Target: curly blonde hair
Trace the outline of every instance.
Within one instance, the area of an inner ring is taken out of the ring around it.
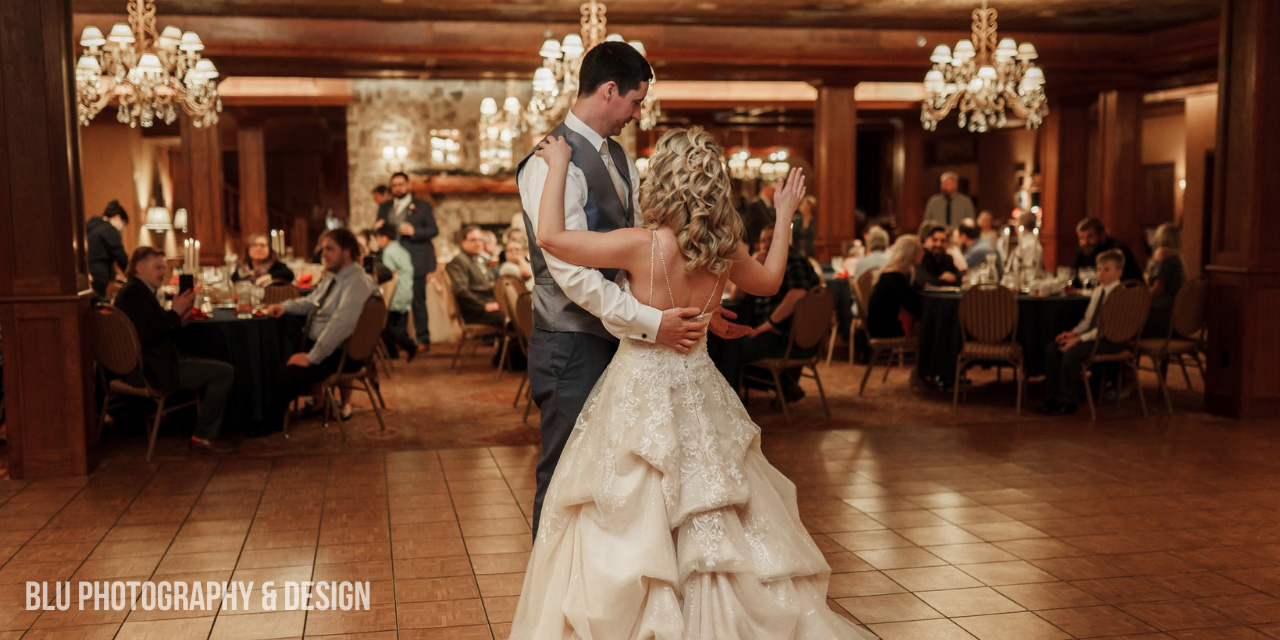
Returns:
[[[662,136],[649,160],[648,177],[639,190],[645,228],[655,229],[665,225],[676,230],[679,248],[688,261],[686,267],[689,271],[705,266],[718,275],[729,269],[744,229],[741,217],[731,202],[731,186],[722,151],[712,136],[699,127],[672,129]]]

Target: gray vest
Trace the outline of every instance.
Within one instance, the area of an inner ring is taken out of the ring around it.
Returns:
[[[535,277],[533,292],[534,327],[545,331],[586,333],[613,341],[618,339],[607,331],[599,319],[570,300],[554,280],[547,267],[546,260],[536,241],[536,228],[526,210],[524,216],[529,242],[530,261]],[[634,226],[630,196],[627,203],[621,202],[600,153],[581,135],[562,124],[549,132],[547,136],[563,136],[573,151],[571,162],[584,173],[588,187],[585,211],[589,230],[603,232]],[[609,150],[620,173],[628,166],[627,157],[619,144],[609,138]],[[615,269],[600,269],[601,273],[609,280],[614,280],[619,272]],[[534,154],[531,153],[522,160],[517,168],[518,180],[525,165]],[[634,188],[630,183],[629,175],[622,174],[629,196]]]

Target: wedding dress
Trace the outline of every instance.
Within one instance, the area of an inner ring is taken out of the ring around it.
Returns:
[[[760,449],[760,431],[708,355],[704,339],[685,355],[658,345],[626,339],[589,396],[563,452],[545,498],[541,520],[512,627],[510,640],[819,640],[876,638],[829,609],[826,599],[830,567],[800,521],[794,485],[766,461]],[[708,317],[711,299],[700,317]]]

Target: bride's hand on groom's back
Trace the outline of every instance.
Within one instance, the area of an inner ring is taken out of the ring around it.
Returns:
[[[695,321],[691,319],[698,316],[701,310],[697,308],[674,308],[663,311],[662,318],[655,342],[673,349],[680,353],[687,353],[705,334],[707,321]]]
[[[541,158],[550,165],[568,165],[571,160],[572,154],[572,149],[567,143],[563,137],[559,137],[547,136],[538,144],[534,152],[536,156]]]

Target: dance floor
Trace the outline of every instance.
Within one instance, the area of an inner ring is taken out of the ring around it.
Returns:
[[[1280,443],[1276,421],[1229,421],[1196,413],[1194,396],[1178,394],[1176,415],[1141,418],[1135,397],[1105,405],[1096,424],[1084,411],[1070,418],[1015,417],[1009,387],[979,384],[959,411],[952,414],[949,396],[912,394],[900,369],[861,398],[855,393],[863,368],[839,363],[822,370],[834,415],[824,418],[811,381],[789,427],[757,396],[750,406],[763,425],[765,454],[798,485],[801,514],[832,565],[829,605],[889,640],[1050,640],[1072,638],[1219,640],[1280,638]],[[89,478],[0,482],[0,638],[506,638],[529,552],[536,432],[511,406],[518,375],[495,378],[483,354],[454,374],[441,353],[394,371],[384,384],[390,406],[387,432],[380,431],[366,405],[346,427],[350,440],[312,420],[299,423],[296,437],[248,441],[241,453],[219,459],[189,455],[173,432],[163,435],[156,464],[144,465],[138,437],[111,436],[103,461]],[[167,611],[27,611],[24,582],[33,581],[370,581],[369,611]]]

